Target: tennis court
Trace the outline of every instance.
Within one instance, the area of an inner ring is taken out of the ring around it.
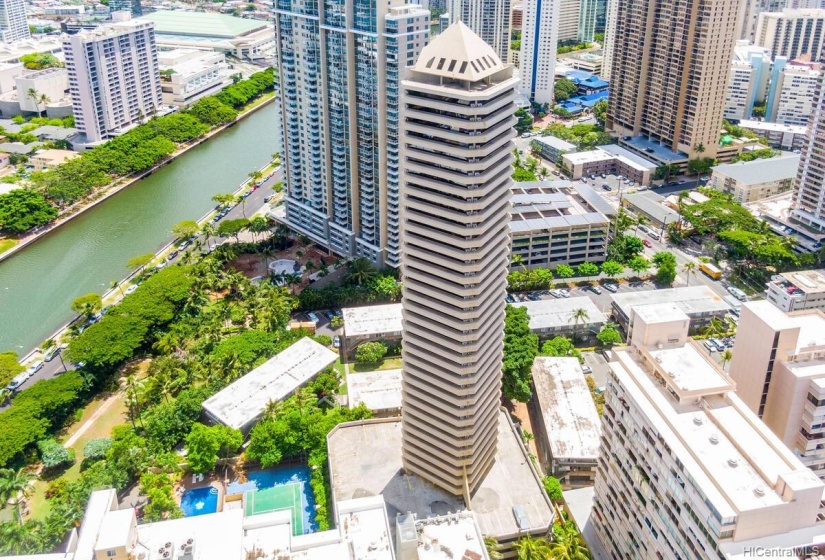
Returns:
[[[245,515],[249,516],[268,513],[275,511],[287,509],[291,510],[293,535],[304,535],[302,497],[302,487],[300,483],[290,483],[262,490],[245,492]]]

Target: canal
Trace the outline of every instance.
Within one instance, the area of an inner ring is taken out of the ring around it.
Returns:
[[[215,204],[210,198],[216,194],[234,191],[250,172],[266,164],[275,150],[275,104],[269,104],[227,130],[188,152],[146,178],[117,194],[0,264],[0,351],[14,350],[23,355],[36,346],[74,315],[69,306],[75,297],[94,291],[102,294],[108,290],[111,282],[128,274],[127,261],[134,256],[156,251],[172,238],[171,226],[182,220],[199,218]]]

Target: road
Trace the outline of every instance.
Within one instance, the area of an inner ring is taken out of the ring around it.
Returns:
[[[248,218],[265,206],[264,198],[274,194],[273,186],[283,180],[282,168],[278,168],[272,176],[264,180],[261,187],[251,192],[244,204],[240,204],[232,208],[223,220],[243,218],[245,213]],[[20,386],[19,390],[26,389],[38,381],[52,378],[68,370],[74,369],[74,364],[56,357],[51,362],[44,362],[44,366]],[[197,243],[193,243],[189,251],[196,250]],[[0,407],[0,412],[11,405],[7,404]],[[230,187],[226,192],[233,191],[238,187]],[[175,261],[180,261],[182,256],[178,255]],[[203,241],[203,237],[199,235],[198,240]],[[220,220],[213,225],[220,225]],[[120,299],[119,293],[116,302]],[[168,249],[163,253],[169,253]],[[221,242],[221,238],[216,238]],[[28,365],[34,362],[29,362]]]

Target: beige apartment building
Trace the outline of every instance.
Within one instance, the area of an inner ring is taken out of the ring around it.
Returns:
[[[764,12],[759,14],[753,44],[770,49],[772,58],[783,56],[791,60],[807,54],[814,60],[818,58],[822,50],[825,37],[825,9],[792,9],[786,8],[781,11],[773,12]]]
[[[737,394],[800,459],[820,477],[825,477],[825,314],[817,310],[809,310],[786,313],[765,300],[743,304],[730,369],[731,376],[737,383]]]
[[[766,299],[782,310],[788,312],[809,309],[817,309],[825,311],[825,270],[809,270],[781,273],[773,276],[766,287]]]
[[[790,154],[783,157],[725,164],[713,167],[711,179],[709,184],[717,190],[730,194],[741,205],[780,194],[791,190],[797,173],[800,157],[796,154]]]
[[[790,552],[821,543],[825,529],[819,519],[824,485],[757,417],[735,393],[736,384],[698,344],[687,336],[689,320],[685,312],[667,303],[654,313],[652,309],[635,319],[631,345],[616,350],[608,378],[592,519],[598,536],[611,558],[731,560],[759,557],[801,557]]]
[[[676,3],[663,0],[629,0],[616,3],[615,30],[609,50],[611,84],[606,127],[622,137],[644,137],[653,145],[642,147],[642,154],[659,161],[680,163],[687,158],[704,157],[716,158],[719,151],[719,135],[736,36],[732,31],[736,28],[740,2],[736,0],[709,0],[698,7],[688,3]],[[608,7],[608,28],[614,24]],[[626,147],[629,138],[619,143]]]
[[[502,62],[496,52],[459,20],[426,46],[402,82],[401,145],[403,218],[401,232],[403,291],[403,378],[402,395],[403,463],[406,470],[455,495],[466,495],[466,502],[492,467],[497,451],[506,281],[510,251],[510,216],[512,144],[517,80],[511,66]]]

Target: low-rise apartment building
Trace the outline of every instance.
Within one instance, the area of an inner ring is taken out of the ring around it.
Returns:
[[[553,136],[535,137],[531,142],[531,149],[538,153],[545,159],[555,164],[559,163],[563,154],[578,151],[575,145]]]
[[[529,318],[529,325],[531,332],[537,335],[541,341],[561,336],[573,339],[580,343],[596,343],[595,336],[607,322],[607,318],[588,296],[521,302],[510,305],[526,308]],[[582,309],[585,317],[579,318]]]
[[[687,315],[690,321],[689,329],[693,332],[710,323],[713,318],[722,319],[730,311],[730,307],[722,297],[708,287],[703,285],[647,291],[616,293],[611,295],[613,313],[619,325],[623,327],[627,333],[631,333],[635,320],[638,315],[637,311],[647,306],[659,304],[673,304]]]
[[[786,192],[791,191],[798,170],[800,158],[797,154],[789,154],[785,156],[768,159],[761,159],[714,166],[709,184],[715,189],[729,194],[737,201],[742,204],[752,202]]]
[[[587,261],[596,262],[603,260],[606,250],[610,218],[615,212],[609,204],[588,185],[561,180],[517,183],[513,188],[510,228],[512,236],[512,257],[518,257],[512,266],[540,267],[554,267],[560,264],[576,265]]]
[[[806,126],[785,124],[751,120],[743,120],[739,122],[739,127],[753,132],[758,136],[766,138],[770,147],[790,151],[801,151],[808,141],[808,132]]]
[[[825,314],[818,310],[798,311],[787,313],[763,300],[743,304],[729,373],[737,384],[737,394],[796,455],[802,462],[819,476],[825,479]]]
[[[736,384],[696,342],[687,337],[688,323],[684,314],[674,310],[652,315],[646,325],[637,325],[631,346],[616,349],[608,378],[592,519],[599,539],[612,558],[734,560],[777,550],[776,555],[819,544],[825,530],[821,522],[821,501],[825,486],[748,408],[734,392]]]
[[[787,312],[800,310],[813,309],[825,310],[825,269],[781,273],[773,276],[766,289],[766,299],[780,309]]]
[[[646,159],[628,150],[617,145],[603,145],[593,150],[562,155],[562,164],[568,169],[571,179],[579,179],[583,176],[605,174],[621,175],[641,185],[649,185],[651,181],[657,165]]]
[[[532,369],[537,423],[533,424],[538,450],[547,472],[559,479],[563,486],[572,488],[592,485],[595,478],[599,449],[601,422],[578,358],[536,357]]]

